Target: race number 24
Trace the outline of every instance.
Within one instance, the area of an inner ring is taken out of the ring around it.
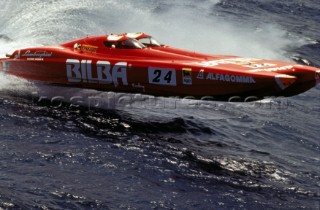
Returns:
[[[176,86],[176,71],[173,69],[159,68],[149,67],[148,72],[149,82],[150,84],[167,85],[172,86]]]

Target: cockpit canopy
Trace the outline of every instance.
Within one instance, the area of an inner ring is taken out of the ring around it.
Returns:
[[[140,33],[126,33],[126,36],[136,39],[146,46],[149,47],[165,46],[162,44],[154,38],[151,36],[147,34],[139,32]]]
[[[111,48],[126,49],[142,49],[147,47],[145,46],[137,40],[132,38],[128,38],[120,41],[105,41],[104,44],[107,47]]]
[[[107,35],[107,39],[108,40],[104,41],[104,45],[109,48],[128,49],[142,49],[148,47],[150,47],[165,46],[159,42],[151,36],[143,33],[126,33],[124,34],[115,34]]]

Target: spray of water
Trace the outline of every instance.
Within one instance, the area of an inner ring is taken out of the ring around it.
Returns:
[[[175,0],[171,1],[167,0],[162,1],[148,0],[107,1],[94,0],[90,1],[80,0],[64,0],[50,1],[32,0],[28,1],[16,0],[11,0],[1,3],[3,10],[0,16],[0,34],[7,34],[23,47],[33,45],[53,44],[88,35],[104,34],[108,32],[130,32],[141,31],[149,33],[157,37],[163,42],[177,47],[216,54],[226,54],[284,60],[288,59],[282,54],[287,47],[302,44],[299,40],[290,39],[286,36],[287,32],[275,24],[261,25],[258,29],[248,23],[238,24],[214,15],[214,9],[219,0],[208,0],[196,1],[192,0],[182,1]],[[10,46],[4,46],[10,50]],[[12,46],[18,47],[14,43]]]
[[[32,83],[26,80],[13,76],[2,73],[0,73],[0,90],[1,94],[6,92],[7,93],[19,94],[23,95],[27,95],[32,93],[33,92],[37,91],[37,86],[36,86]]]

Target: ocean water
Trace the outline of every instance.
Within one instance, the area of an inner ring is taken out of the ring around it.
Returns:
[[[320,86],[316,87],[300,95],[288,98],[271,99],[250,103],[204,102],[184,99],[166,98],[43,86],[20,79],[0,74],[0,209],[320,209]],[[320,20],[320,6],[317,0],[293,0],[282,2],[271,0],[162,0],[109,1],[59,0],[52,1],[30,0],[9,0],[0,2],[0,55],[24,47],[54,44],[85,36],[110,33],[143,31],[153,35],[168,45],[207,53],[246,56],[296,62],[320,66],[320,35],[318,27]]]

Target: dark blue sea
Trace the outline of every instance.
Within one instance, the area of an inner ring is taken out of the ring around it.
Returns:
[[[178,209],[305,209],[320,210],[320,85],[295,97],[283,98],[267,98],[261,101],[248,103],[233,103],[156,97],[43,86],[20,79],[0,74],[0,209]],[[135,32],[143,31],[156,37],[162,42],[172,46],[206,53],[234,55],[288,61],[320,66],[320,5],[318,0],[289,0],[285,1],[269,0],[118,0],[49,0],[8,0],[0,2],[0,55],[24,47],[57,44],[77,38],[108,33]]]

